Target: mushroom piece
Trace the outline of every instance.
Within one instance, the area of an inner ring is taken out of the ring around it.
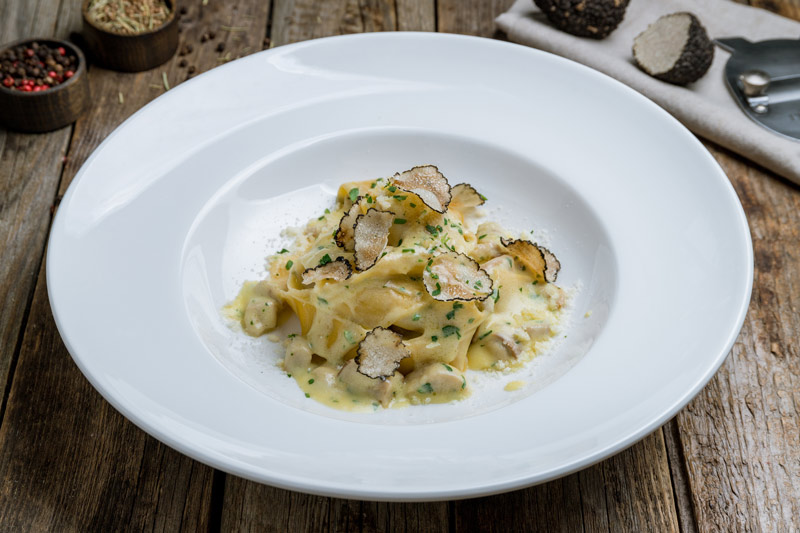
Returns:
[[[359,343],[355,360],[358,372],[370,378],[384,380],[393,375],[399,366],[401,361],[411,355],[403,342],[403,336],[393,331],[381,327],[377,327],[366,334],[365,338]]]
[[[448,364],[444,363],[430,363],[415,370],[407,375],[405,379],[405,388],[408,393],[424,397],[434,393],[439,394],[455,393],[466,389],[466,380],[463,374],[459,370]]]
[[[296,336],[287,346],[284,359],[284,368],[289,372],[295,372],[303,370],[308,370],[311,364],[312,357],[312,353],[307,341]]]
[[[480,268],[479,264],[467,255],[451,251],[437,255],[429,260],[423,275],[423,282],[429,294],[435,299],[441,301],[448,301],[459,300],[464,301],[477,300],[482,301],[492,294],[492,287],[493,283],[487,272]]]
[[[525,267],[530,270],[541,280],[551,283],[555,283],[561,265],[555,255],[546,248],[527,240],[508,240],[501,238],[501,243],[515,258],[520,260]]]
[[[361,271],[371,268],[378,260],[388,242],[389,232],[394,220],[394,213],[370,208],[366,214],[358,215],[354,227],[354,254],[356,268]]]
[[[506,360],[517,359],[522,352],[522,345],[516,342],[512,335],[505,332],[500,331],[490,334],[485,340],[485,344],[490,353],[498,360]]]
[[[431,165],[415,166],[409,170],[396,174],[390,180],[391,184],[405,191],[417,195],[423,203],[436,212],[442,213],[446,211],[451,199],[451,189],[447,180],[436,166]]]
[[[349,262],[341,256],[335,260],[313,268],[309,268],[304,271],[302,275],[302,283],[308,285],[324,279],[330,279],[336,281],[343,281],[349,278],[352,274],[352,269]]]
[[[281,302],[275,296],[275,291],[266,282],[260,282],[253,288],[251,296],[246,306],[243,314],[241,323],[244,330],[248,335],[255,336],[259,336],[266,332],[274,329],[277,324],[278,313],[282,306]]]
[[[393,397],[393,389],[395,384],[401,379],[399,375],[394,377],[383,380],[370,378],[358,371],[358,365],[354,360],[350,360],[344,366],[338,374],[338,379],[345,385],[348,392],[357,396],[364,396],[377,401],[385,408],[390,404]]]
[[[523,328],[533,342],[544,340],[551,337],[553,333],[550,323],[546,321],[532,321],[525,324]]]
[[[695,15],[687,12],[680,12],[662,16],[634,39],[633,56],[638,66],[646,73],[660,80],[679,85],[683,85],[696,81],[707,72],[713,60],[714,46],[705,29]]]

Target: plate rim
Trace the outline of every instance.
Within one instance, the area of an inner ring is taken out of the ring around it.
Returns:
[[[427,493],[418,491],[406,492],[397,489],[386,493],[365,492],[352,485],[320,484],[311,485],[284,475],[259,475],[242,467],[239,462],[222,456],[217,450],[193,446],[161,429],[130,409],[102,384],[76,352],[65,332],[65,325],[58,313],[51,286],[55,230],[64,219],[63,209],[57,211],[50,228],[45,271],[48,296],[53,318],[63,343],[82,373],[107,402],[143,431],[182,453],[205,464],[237,476],[280,488],[324,496],[372,501],[392,501],[413,502],[450,500],[485,496],[533,486],[576,472],[610,457],[633,445],[660,427],[697,396],[713,377],[725,361],[739,335],[748,311],[752,293],[754,269],[752,239],[744,209],[732,184],[714,158],[696,137],[671,115],[647,98],[631,88],[600,72],[568,59],[543,51],[504,41],[464,35],[421,32],[377,32],[326,37],[299,42],[257,53],[267,54],[312,46],[322,46],[326,41],[364,40],[419,39],[481,41],[487,46],[524,50],[534,55],[543,55],[611,83],[631,97],[641,99],[676,125],[716,169],[713,178],[722,184],[736,208],[738,235],[744,238],[746,256],[744,260],[746,282],[744,294],[726,339],[719,346],[724,346],[714,358],[708,372],[695,378],[693,386],[663,410],[662,414],[639,428],[617,438],[614,443],[569,464],[534,476],[526,476],[488,485],[483,483],[465,488],[446,491],[438,490]],[[112,131],[89,156],[73,179],[65,194],[66,205],[83,177],[92,160],[118,132],[152,105],[158,97],[135,112]],[[213,71],[231,68],[235,62],[213,69]]]

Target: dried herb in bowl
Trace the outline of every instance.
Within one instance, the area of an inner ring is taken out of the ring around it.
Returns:
[[[92,0],[88,5],[87,16],[93,24],[102,29],[111,32],[124,35],[135,35],[155,30],[164,24],[169,18],[171,12],[169,6],[165,0]]]

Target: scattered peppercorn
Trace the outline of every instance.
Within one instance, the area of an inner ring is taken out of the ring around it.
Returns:
[[[187,59],[181,59],[178,65],[180,67],[186,67],[188,63],[186,60]]]
[[[78,65],[78,59],[76,55],[70,53],[63,47],[52,47],[46,44],[33,41],[0,51],[0,84],[9,89],[25,92],[38,92],[60,84],[72,77]]]
[[[188,74],[191,75],[195,73],[196,69],[196,68],[194,65],[190,65],[188,68]]]
[[[225,48],[225,46],[224,42],[219,42],[216,48],[217,53],[218,52],[223,52]]]
[[[181,16],[185,16],[187,13],[187,8],[185,7],[181,7],[179,10],[179,15]]]
[[[201,43],[205,43],[208,39],[208,37],[207,33],[203,33],[200,38]]]
[[[216,37],[216,35],[214,31],[209,31],[208,33],[208,37],[211,41],[212,40]]]

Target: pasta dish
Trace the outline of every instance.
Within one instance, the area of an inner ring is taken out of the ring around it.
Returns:
[[[565,307],[566,293],[554,284],[561,264],[549,250],[525,238],[517,238],[495,222],[483,220],[482,206],[487,199],[467,183],[451,186],[436,166],[428,165],[413,168],[388,178],[345,183],[338,190],[336,206],[308,222],[292,244],[268,258],[268,277],[260,282],[246,282],[238,296],[224,311],[248,334],[256,337],[272,331],[292,312],[299,318],[300,332],[283,341],[286,347],[283,368],[298,384],[307,397],[340,409],[395,407],[410,404],[439,403],[460,399],[471,393],[468,370],[488,371],[512,368],[532,359],[557,332]]]

